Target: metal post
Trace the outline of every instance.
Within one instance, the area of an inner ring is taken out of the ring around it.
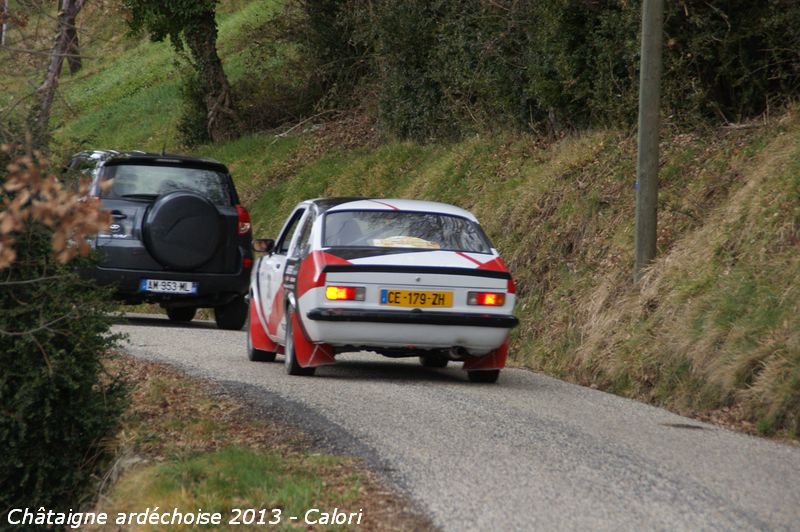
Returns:
[[[644,0],[642,16],[642,41],[641,54],[638,145],[636,195],[635,260],[634,281],[639,282],[644,269],[656,256],[658,175],[659,165],[660,87],[662,52],[663,14],[663,0]]]

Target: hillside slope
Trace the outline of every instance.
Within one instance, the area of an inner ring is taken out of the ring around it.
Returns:
[[[795,108],[777,118],[736,128],[684,133],[664,129],[659,208],[659,257],[640,288],[631,286],[635,142],[629,133],[611,130],[586,131],[555,142],[507,132],[476,136],[452,143],[421,144],[381,139],[368,113],[354,113],[278,136],[273,132],[253,134],[227,144],[202,146],[195,151],[228,163],[253,217],[257,236],[272,237],[295,202],[313,196],[357,195],[422,198],[455,203],[476,213],[519,281],[521,326],[514,334],[513,359],[515,363],[688,413],[748,422],[766,434],[779,431],[796,438],[800,430],[800,141],[800,118]],[[179,87],[173,53],[166,45],[115,39],[111,53],[99,53],[84,73],[63,83],[64,102],[58,115],[58,140],[65,150],[80,145],[95,147],[180,150],[174,131],[180,112]],[[246,74],[248,57],[247,27],[267,18],[278,3],[268,0],[226,3],[220,18],[220,51],[233,82]]]

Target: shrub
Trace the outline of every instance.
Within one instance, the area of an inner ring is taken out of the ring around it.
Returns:
[[[760,2],[745,0],[683,0],[665,3],[663,97],[663,109],[672,121],[685,124],[705,120],[737,121],[760,114],[770,106],[798,95],[800,90],[800,7],[794,0],[771,0]],[[532,42],[528,52],[527,64],[532,73],[528,81],[538,107],[556,110],[563,120],[583,125],[588,123],[633,124],[637,110],[640,15],[641,2],[626,0],[548,0],[536,3],[531,12],[537,14],[539,29],[531,28]]]
[[[100,359],[117,341],[110,333],[109,308],[106,295],[78,276],[76,269],[87,266],[86,259],[75,257],[87,251],[85,237],[98,230],[108,220],[97,212],[97,204],[79,200],[78,194],[68,192],[31,157],[17,157],[12,160],[0,191],[3,209],[0,213],[0,360],[0,444],[3,454],[0,464],[0,517],[14,507],[44,507],[55,510],[75,509],[88,498],[91,478],[104,454],[103,438],[115,427],[123,405],[124,389],[116,380],[103,375]]]
[[[378,97],[381,122],[389,132],[406,137],[426,138],[510,125],[519,129],[547,129],[555,133],[565,129],[598,125],[630,126],[635,122],[637,110],[641,0],[409,0],[403,3],[389,0],[307,0],[298,4],[306,15],[295,20],[294,30],[286,39],[297,44],[300,56],[316,63],[323,73],[322,93],[342,85],[337,77],[347,72],[350,88],[355,77],[368,75]],[[680,125],[745,120],[800,94],[800,4],[794,0],[681,0],[666,3],[664,42],[663,109],[671,121]]]

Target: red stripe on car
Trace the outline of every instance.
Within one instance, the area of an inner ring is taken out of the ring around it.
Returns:
[[[394,210],[399,210],[397,207],[387,203],[380,201],[372,199],[368,201],[370,201],[383,205],[390,208]]]
[[[502,260],[498,257],[480,265],[477,269],[508,272],[508,269]],[[513,278],[509,278],[507,285],[507,293],[516,293],[516,286],[513,280]]]
[[[335,255],[330,254],[323,251],[314,251],[304,259],[300,264],[297,275],[296,288],[296,295],[298,299],[309,290],[313,288],[325,285],[325,276],[323,269],[325,265],[334,264],[351,264],[350,262]]]
[[[462,257],[467,259],[480,267],[482,264],[481,262],[475,259],[460,251],[456,251],[456,254]]]
[[[478,267],[479,270],[486,270],[497,271],[508,272],[508,269],[504,263],[501,258],[497,257],[489,261],[481,264]]]

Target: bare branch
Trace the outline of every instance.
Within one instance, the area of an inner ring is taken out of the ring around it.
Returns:
[[[274,140],[270,143],[272,144],[276,143],[279,139],[284,137],[294,130],[303,125],[319,117],[333,112],[338,112],[334,109],[329,109],[316,114],[303,120],[281,133],[275,135]]]
[[[66,277],[65,275],[58,275],[54,276],[48,276],[25,280],[19,281],[8,281],[0,282],[0,287],[22,285],[33,284],[37,283],[51,280],[62,279]]]
[[[51,50],[42,50],[26,49],[13,47],[6,45],[1,45],[0,49],[8,51],[12,53],[17,53],[33,55],[51,56],[54,53],[59,53],[57,54],[64,58],[75,57],[86,57],[78,53],[62,52],[54,52]],[[93,56],[88,58],[95,59]]]

